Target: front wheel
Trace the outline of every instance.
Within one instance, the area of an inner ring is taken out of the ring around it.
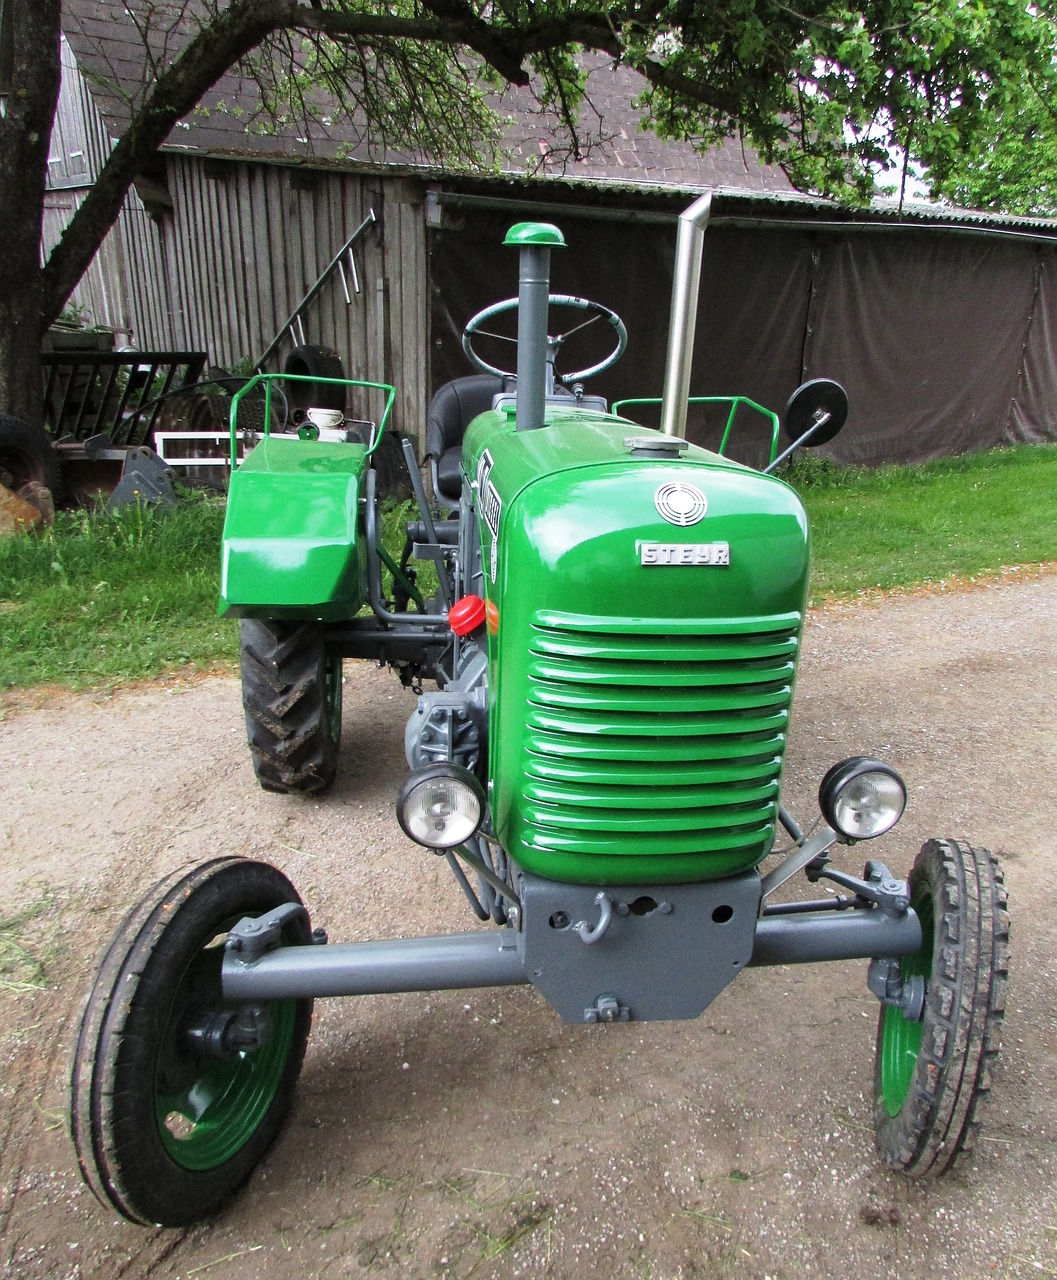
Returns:
[[[85,1007],[75,1051],[71,1087],[71,1129],[82,1173],[99,1200],[135,1223],[182,1226],[212,1214],[243,1185],[276,1136],[286,1118],[303,1059],[311,1020],[312,1000],[277,1000],[246,1008],[222,1000],[221,969],[226,934],[242,917],[261,915],[299,898],[288,879],[269,864],[225,857],[163,881],[128,915],[102,962]],[[283,941],[296,945],[310,942],[309,925],[302,913],[284,926]],[[256,1033],[247,1039],[231,1032],[237,1016],[247,1020]]]
[[[336,774],[341,728],[342,701],[341,658],[325,653],[325,631],[321,623],[243,619],[239,623],[241,684],[248,741],[257,779],[264,790],[294,794],[316,793],[329,788]]]
[[[990,852],[952,840],[930,840],[922,847],[910,875],[911,900],[924,931],[921,949],[901,962],[902,977],[917,975],[926,979],[926,1002],[921,1020],[908,1019],[895,1006],[882,1007],[878,1025],[874,1080],[876,1142],[881,1156],[891,1168],[917,1178],[943,1174],[959,1155],[970,1150],[979,1128],[977,1108],[990,1091],[991,1074],[999,1053],[1008,969],[1009,933],[1006,895],[1001,870]]]

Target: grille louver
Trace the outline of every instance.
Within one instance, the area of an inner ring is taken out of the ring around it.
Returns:
[[[768,852],[777,811],[779,782],[797,656],[800,615],[712,620],[605,619],[543,610],[534,617],[530,640],[525,769],[521,798],[524,836],[538,853],[593,855],[688,855],[742,850],[748,858]]]

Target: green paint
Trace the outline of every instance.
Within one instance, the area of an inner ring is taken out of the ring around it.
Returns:
[[[162,1146],[180,1167],[198,1172],[216,1168],[234,1156],[253,1135],[267,1113],[281,1085],[293,1041],[297,1005],[293,1000],[273,1001],[268,1006],[272,1026],[266,1042],[253,1053],[241,1052],[226,1060],[193,1056],[180,1045],[180,1024],[196,993],[206,990],[219,991],[223,944],[203,948],[190,964],[173,1007],[156,1070],[154,1097],[154,1111]],[[221,934],[238,922],[236,917],[217,931]]]
[[[608,415],[550,407],[545,429],[517,434],[506,414],[484,413],[470,427],[463,451],[467,474],[487,483],[480,501],[486,593],[498,611],[498,634],[490,640],[490,767],[493,820],[499,840],[520,866],[553,879],[594,883],[671,883],[716,878],[756,865],[771,849],[807,579],[808,529],[800,500],[786,485],[693,447],[678,461],[631,457],[628,423]],[[678,544],[729,543],[730,566],[643,566],[638,543]],[[708,498],[702,522],[685,529],[662,520],[653,501],[659,488],[675,480],[694,485]],[[492,536],[486,526],[490,507],[499,531],[492,582]]]
[[[780,423],[777,414],[747,397],[741,396],[689,397],[687,403],[692,406],[707,405],[727,406],[728,413],[718,450],[719,455],[726,456],[727,449],[738,418],[739,409],[744,408],[755,418],[762,417],[766,422],[770,431],[770,452],[768,462],[773,463],[778,456],[779,450]],[[617,416],[625,416],[624,409],[630,407],[651,407],[659,410],[663,403],[660,398],[632,398],[614,402],[611,410]]]
[[[367,452],[363,445],[302,440],[292,437],[270,435],[261,440],[231,477],[222,548],[220,614],[225,615],[338,620],[354,616],[366,598],[364,544],[360,531],[359,500]]]
[[[502,243],[506,246],[521,247],[526,246],[565,247],[566,243],[562,232],[554,224],[533,222],[524,222],[513,225],[508,231]]]
[[[893,1117],[899,1114],[908,1096],[923,1038],[923,1020],[908,1020],[897,1007],[887,1006],[883,1013],[880,1059],[882,1096],[887,1113]],[[933,965],[934,905],[928,884],[922,881],[913,892],[912,905],[920,920],[923,940],[919,952],[902,958],[900,966],[902,977],[921,976],[928,982],[931,978]]]

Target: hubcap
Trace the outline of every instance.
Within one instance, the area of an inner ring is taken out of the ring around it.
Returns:
[[[881,1080],[884,1105],[889,1116],[894,1117],[900,1112],[908,1096],[923,1037],[923,1020],[909,1020],[897,1007],[889,1006],[884,1009],[881,1051]],[[923,883],[914,893],[912,904],[920,920],[922,931],[922,946],[916,954],[903,957],[900,968],[902,977],[920,976],[928,982],[932,973],[934,916],[932,896],[927,885]]]
[[[188,1170],[208,1170],[223,1164],[243,1147],[263,1120],[281,1084],[293,1040],[297,1006],[294,1000],[276,1000],[269,1005],[270,1033],[261,1047],[253,1051],[241,1050],[226,1060],[195,1051],[186,1030],[189,1023],[200,1023],[204,1012],[227,1008],[220,996],[220,969],[224,951],[224,937],[237,918],[220,928],[214,941],[197,954],[188,967],[174,1001],[156,1066],[154,1100],[155,1116],[163,1146],[175,1163]]]

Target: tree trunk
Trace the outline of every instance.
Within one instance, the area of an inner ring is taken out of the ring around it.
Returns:
[[[39,259],[51,129],[57,102],[60,73],[60,0],[38,0],[9,6],[13,50],[13,71],[0,122],[0,226],[3,236],[3,250],[0,254],[0,413],[10,413],[35,425],[42,424],[42,382],[40,356],[43,276]]]
[[[3,229],[4,250],[0,257],[0,412],[12,414],[38,426],[42,423],[42,380],[40,359],[42,296],[40,249],[51,130],[58,94],[60,71],[60,0],[40,0],[36,4],[11,6],[13,61],[11,83],[0,128],[0,225]]]

